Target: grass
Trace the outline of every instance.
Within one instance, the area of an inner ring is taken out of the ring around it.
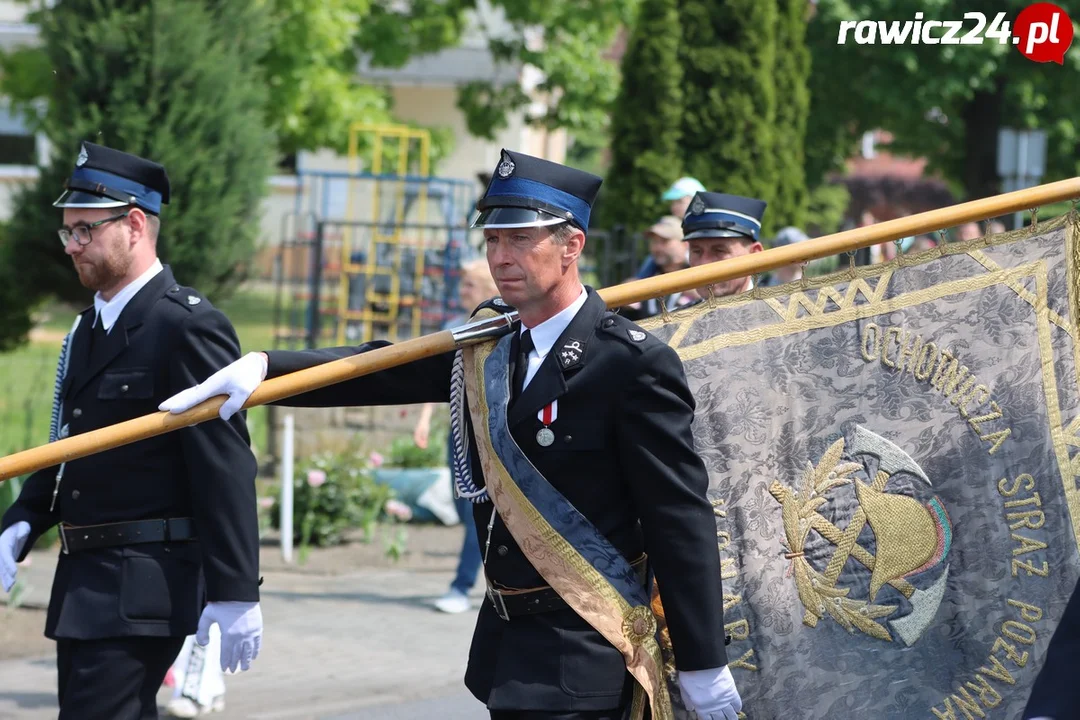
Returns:
[[[39,315],[38,329],[44,331],[28,344],[14,351],[0,355],[0,456],[46,443],[48,439],[56,365],[63,334],[69,330],[74,317],[80,308],[56,304],[44,307]],[[244,352],[272,348],[272,296],[264,292],[241,290],[230,299],[218,305],[234,324]],[[248,411],[248,428],[256,448],[265,448],[268,425],[267,408],[261,406]]]

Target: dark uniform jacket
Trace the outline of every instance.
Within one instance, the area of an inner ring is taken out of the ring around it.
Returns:
[[[130,636],[184,636],[195,633],[204,601],[258,601],[258,524],[254,482],[257,466],[250,447],[244,414],[239,413],[227,422],[217,419],[67,462],[53,511],[49,511],[58,467],[44,469],[29,476],[16,503],[3,515],[2,529],[24,520],[33,528],[22,554],[23,558],[40,535],[59,522],[77,526],[167,518],[194,518],[198,540],[184,542],[144,543],[60,553],[46,620],[48,638],[97,639]],[[68,434],[82,433],[155,412],[163,400],[206,379],[214,371],[240,357],[239,340],[227,318],[194,290],[177,285],[167,265],[130,299],[107,336],[94,329],[95,309],[85,309],[70,345],[68,371],[61,389],[64,404],[60,425],[68,424]]]
[[[676,352],[622,317],[608,312],[602,299],[589,288],[589,296],[511,409],[507,417],[514,439],[538,470],[632,562],[647,551],[658,583],[679,669],[705,669],[726,665],[720,570],[714,515],[706,496],[708,474],[694,447],[691,429],[695,405]],[[479,612],[465,682],[476,697],[493,709],[597,710],[617,707],[628,676],[621,654],[569,608],[501,620],[487,598]],[[283,400],[290,406],[377,405],[448,401],[453,353],[418,361]],[[525,589],[547,585],[497,519],[491,534],[485,573],[496,587]],[[371,343],[363,346],[269,353],[269,378],[385,345]],[[554,443],[546,448],[537,443],[538,411],[558,398]],[[485,547],[493,505],[488,501],[474,506],[481,550]],[[575,362],[559,364],[560,350],[576,341],[582,349]],[[472,475],[479,486],[484,481],[473,441]]]
[[[1052,636],[1041,668],[1032,687],[1028,702],[1022,717],[1026,720],[1033,718],[1047,717],[1059,720],[1080,717],[1080,685],[1076,680],[1076,671],[1080,663],[1080,583],[1072,594],[1061,619]]]

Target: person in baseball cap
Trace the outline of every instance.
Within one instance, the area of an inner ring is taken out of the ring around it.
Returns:
[[[696,179],[692,177],[681,177],[675,181],[661,197],[663,201],[671,203],[671,214],[682,219],[695,193],[705,192],[706,188]]]

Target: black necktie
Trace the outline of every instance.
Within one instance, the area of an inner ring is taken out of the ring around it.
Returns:
[[[96,348],[100,346],[106,336],[103,319],[98,315],[95,320],[92,330],[90,344],[89,344],[91,352]]]
[[[529,356],[535,347],[529,330],[527,329],[520,335],[518,353],[515,361],[512,393],[515,399],[521,394],[528,369],[529,361]]]

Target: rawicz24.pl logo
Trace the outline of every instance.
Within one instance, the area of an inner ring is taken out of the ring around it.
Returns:
[[[914,20],[859,20],[841,21],[838,34],[838,44],[854,43],[865,45],[925,44],[930,45],[978,45],[988,41],[1014,45],[1027,58],[1036,62],[1054,62],[1061,65],[1073,39],[1074,33],[1072,21],[1064,10],[1053,3],[1039,2],[1024,8],[1011,24],[1005,12],[1000,12],[989,23],[984,13],[975,11],[964,13],[963,20],[924,20],[924,13],[916,12]]]

